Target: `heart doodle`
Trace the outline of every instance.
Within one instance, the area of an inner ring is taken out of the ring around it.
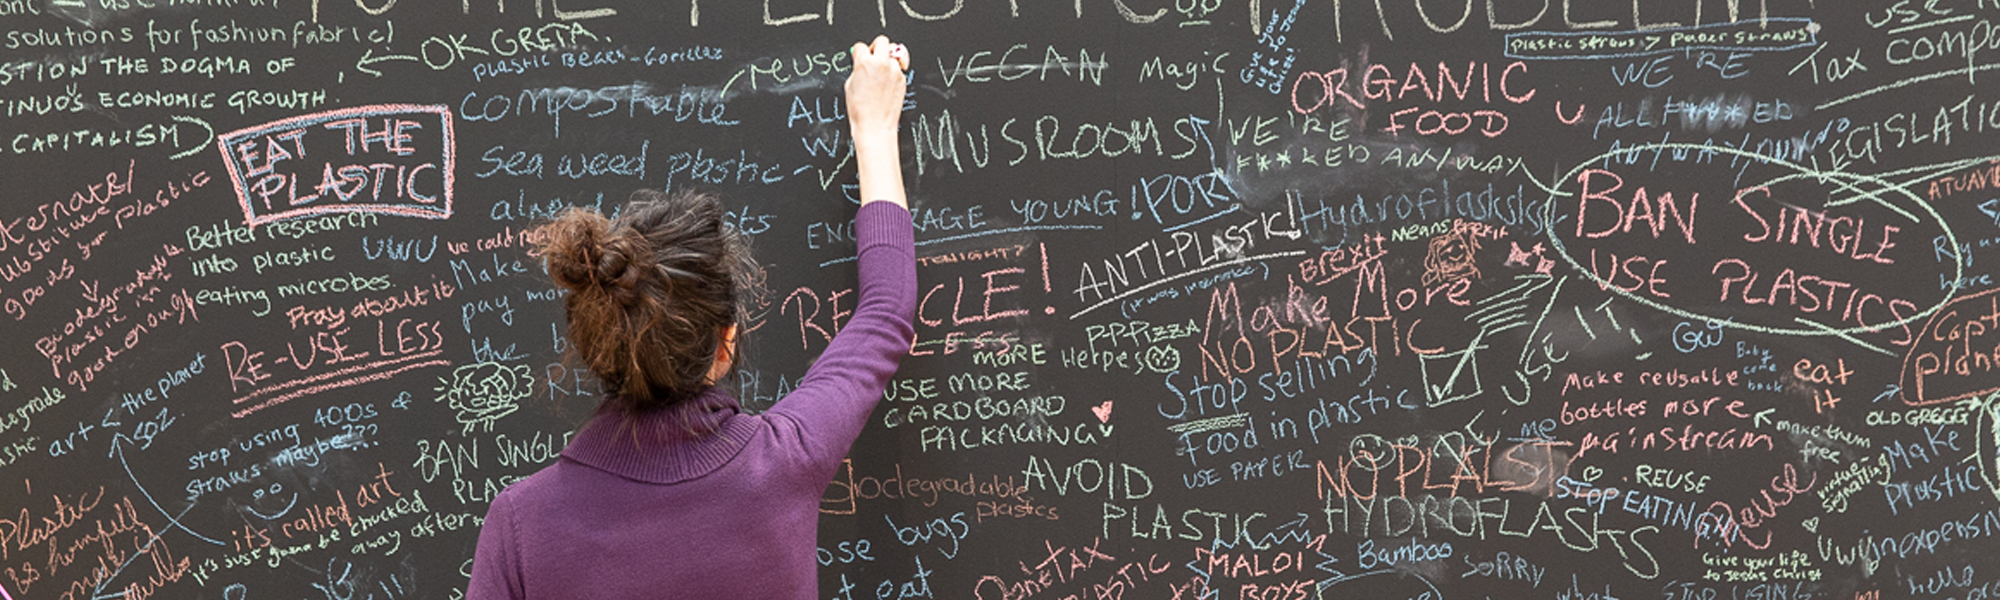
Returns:
[[[1091,410],[1100,420],[1100,422],[1108,422],[1112,409],[1112,401],[1108,400],[1099,405],[1092,407]]]

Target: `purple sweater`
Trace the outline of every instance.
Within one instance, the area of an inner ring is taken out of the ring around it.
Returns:
[[[467,593],[470,600],[553,598],[816,598],[816,551],[819,499],[912,342],[916,289],[912,225],[908,211],[885,201],[865,204],[855,216],[860,289],[858,308],[796,388],[766,413],[746,416],[730,393],[716,388],[673,408],[630,419],[602,413],[584,426],[553,464],[508,488],[492,501],[478,543]]]

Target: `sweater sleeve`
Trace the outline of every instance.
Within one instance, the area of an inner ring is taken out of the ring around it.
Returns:
[[[520,576],[521,571],[513,533],[511,505],[506,503],[507,496],[503,494],[491,504],[477,541],[471,574],[465,596],[466,600],[522,600],[525,596]]]
[[[871,202],[857,210],[855,226],[859,276],[859,299],[855,312],[793,391],[785,396],[767,415],[788,419],[798,427],[799,439],[809,463],[818,471],[830,471],[846,453],[859,434],[903,356],[909,352],[914,337],[913,320],[916,301],[916,281],[912,224],[908,210],[889,202]]]

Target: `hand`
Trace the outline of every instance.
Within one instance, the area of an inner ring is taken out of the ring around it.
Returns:
[[[898,126],[906,88],[904,72],[909,67],[909,56],[906,47],[892,42],[885,36],[879,36],[870,44],[856,43],[851,50],[853,69],[845,85],[849,121],[856,139],[886,135],[893,136]]]
[[[863,203],[885,201],[907,207],[900,166],[899,121],[906,89],[904,70],[908,68],[910,58],[906,47],[892,42],[885,36],[879,36],[870,44],[856,43],[852,49],[853,69],[845,85],[848,118],[850,122],[859,185]]]

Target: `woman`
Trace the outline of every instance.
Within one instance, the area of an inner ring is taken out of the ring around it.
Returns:
[[[913,235],[901,178],[897,132],[909,57],[882,36],[853,48],[854,69],[845,86],[863,203],[855,219],[861,298],[851,318],[793,392],[763,415],[744,415],[729,392],[712,385],[730,371],[739,314],[735,295],[750,266],[738,234],[723,224],[724,209],[710,196],[643,193],[614,222],[588,211],[570,211],[546,228],[542,249],[551,278],[570,291],[565,304],[574,351],[602,381],[607,393],[596,415],[572,440],[556,463],[506,489],[491,503],[474,558],[467,598],[809,598],[817,596],[815,552],[819,498],[911,343],[915,293]]]

